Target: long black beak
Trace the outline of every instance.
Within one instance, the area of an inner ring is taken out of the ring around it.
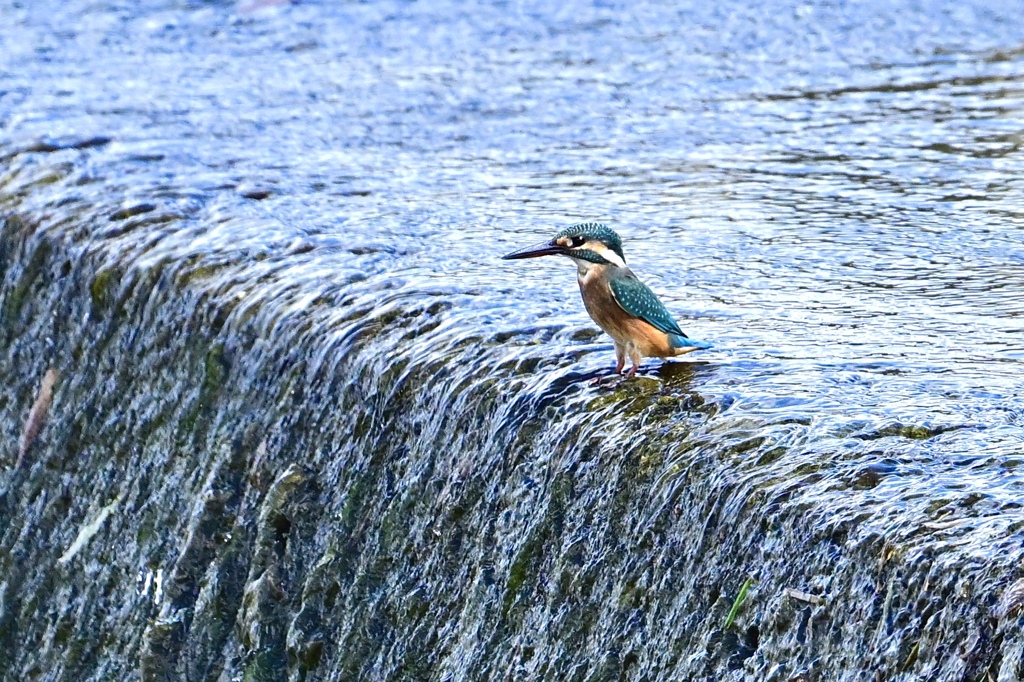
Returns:
[[[565,248],[552,242],[544,242],[502,256],[502,259],[509,260],[532,258],[549,255],[560,255],[566,253]]]

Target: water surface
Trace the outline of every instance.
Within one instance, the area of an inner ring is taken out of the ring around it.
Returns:
[[[195,281],[246,308],[274,311],[262,328],[271,337],[278,319],[303,318],[311,325],[309,357],[345,376],[330,354],[348,352],[353,381],[379,375],[383,392],[417,391],[424,437],[417,450],[443,472],[481,468],[505,488],[482,496],[510,512],[492,532],[522,533],[525,500],[586,460],[592,446],[628,459],[649,446],[650,501],[629,510],[630,533],[656,518],[700,523],[704,511],[683,512],[697,485],[761,495],[853,536],[899,538],[906,546],[1009,567],[1019,560],[1024,422],[1021,394],[1024,345],[1024,34],[1020,3],[701,3],[672,7],[650,3],[355,3],[83,2],[0,3],[0,210],[30,217],[147,268],[170,259],[203,262]],[[499,255],[549,236],[569,223],[605,221],[623,236],[628,263],[662,298],[687,332],[716,346],[681,363],[646,362],[640,380],[595,388],[587,380],[614,365],[613,348],[582,310],[571,264],[557,259],[506,264]],[[453,655],[449,670],[473,670],[469,650]],[[480,408],[479,393],[494,389],[506,398]],[[425,474],[411,466],[395,475],[410,485]],[[438,454],[447,437],[470,450]],[[490,566],[484,542],[470,560]]]

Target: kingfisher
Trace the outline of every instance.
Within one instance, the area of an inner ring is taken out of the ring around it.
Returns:
[[[552,255],[566,256],[577,264],[578,282],[585,307],[592,319],[613,339],[617,362],[615,373],[622,373],[627,355],[633,363],[627,377],[634,377],[643,357],[672,357],[711,347],[710,343],[688,337],[653,291],[636,277],[626,264],[620,236],[604,224],[589,222],[573,225],[561,231],[548,241],[507,254],[502,259],[513,260]]]

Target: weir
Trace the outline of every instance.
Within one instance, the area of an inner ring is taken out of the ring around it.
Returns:
[[[977,679],[1020,661],[1015,607],[1001,619],[998,602],[1020,559],[1013,521],[1004,517],[929,524],[920,514],[935,502],[908,493],[898,506],[875,494],[891,477],[912,475],[901,462],[862,454],[824,465],[805,455],[814,424],[770,424],[771,437],[750,437],[751,423],[731,417],[729,398],[707,399],[697,390],[711,363],[666,364],[652,376],[595,391],[567,357],[549,358],[546,346],[590,344],[556,327],[473,335],[451,323],[449,303],[344,284],[268,297],[279,271],[310,266],[315,250],[261,261],[243,250],[184,253],[185,235],[133,249],[123,241],[9,216],[3,226],[4,433],[15,444],[47,369],[60,373],[44,429],[17,468],[8,456],[3,492],[3,622],[5,667],[24,679],[103,679],[126,674],[147,679],[418,679],[712,677],[754,671],[779,680],[802,672],[830,677],[868,668],[896,673],[921,664],[951,678]],[[856,438],[921,441],[940,435],[920,427],[898,427]],[[722,629],[734,598],[749,577],[754,583],[729,630]]]
[[[524,115],[539,125],[549,113],[519,111],[497,91],[491,110],[468,95],[447,110],[434,88],[448,77],[433,68],[408,71],[433,48],[456,70],[461,55],[447,40],[465,17],[456,6],[389,17],[384,9],[277,8],[264,15],[217,7],[148,8],[132,21],[80,5],[69,16],[103,24],[131,60],[147,56],[169,99],[153,98],[149,82],[125,84],[123,108],[97,109],[112,93],[68,95],[72,107],[44,98],[17,70],[36,58],[8,51],[0,114],[0,433],[0,678],[15,680],[876,680],[1015,680],[1024,674],[1020,370],[1013,220],[1021,188],[1011,149],[997,170],[958,166],[958,183],[989,182],[990,214],[966,216],[928,196],[899,248],[891,248],[893,197],[871,184],[872,215],[850,219],[846,206],[818,196],[796,214],[808,183],[835,159],[803,156],[812,171],[794,180],[791,158],[765,161],[775,175],[764,187],[728,161],[704,167],[706,146],[687,147],[683,166],[630,167],[624,148],[607,151],[619,170],[581,168],[570,193],[556,168],[579,159],[557,144],[541,169],[514,143]],[[590,385],[615,362],[610,344],[585,317],[567,263],[509,269],[497,257],[559,226],[554,209],[532,207],[530,198],[591,200],[600,212],[623,211],[622,191],[655,208],[674,179],[685,183],[684,229],[658,220],[624,230],[626,255],[691,330],[717,347],[682,363],[649,361],[636,379]],[[349,64],[350,48],[313,31],[321,17],[341,36],[361,27],[376,37],[370,60],[337,90],[324,70],[294,70],[297,83],[265,83],[239,63],[274,45],[284,66]],[[479,140],[449,145],[458,127],[504,141],[511,158],[485,166],[502,177],[481,185]],[[956,80],[958,62],[932,88],[970,117],[984,109]],[[994,71],[971,87],[995,90],[1020,77],[1018,57],[972,61]],[[819,105],[820,96],[751,99],[751,120],[768,127],[778,107]],[[559,80],[514,50],[507,68],[555,88]],[[402,101],[406,88],[443,108],[371,110],[373,103]],[[962,353],[939,329],[970,326],[977,349]],[[346,118],[316,140],[306,122],[344,110]],[[455,74],[467,89],[504,76],[478,69]],[[543,20],[600,35],[609,28],[555,15]],[[556,49],[560,34],[533,32],[511,39]],[[217,101],[191,93],[226,68]],[[421,46],[387,29],[433,25]],[[51,19],[26,9],[21,28],[43,34]],[[251,94],[250,121],[217,118]],[[995,214],[1008,226],[981,242],[976,236]],[[820,103],[822,117],[844,106],[838,89]],[[495,29],[471,59],[490,64]],[[100,74],[112,63],[100,52],[82,66]],[[588,122],[567,114],[556,136]],[[275,123],[278,147],[255,145]],[[438,129],[407,133],[421,114]],[[963,227],[931,235],[955,213]],[[598,50],[596,68],[617,62]],[[395,60],[394,41],[414,56]],[[747,213],[756,200],[768,215]]]

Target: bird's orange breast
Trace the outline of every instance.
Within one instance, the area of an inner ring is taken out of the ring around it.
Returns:
[[[615,299],[608,283],[598,268],[594,268],[586,275],[579,278],[581,293],[585,306],[592,319],[621,346],[633,346],[646,357],[668,357],[676,354],[669,341],[668,335],[641,319],[631,315],[622,308]]]

